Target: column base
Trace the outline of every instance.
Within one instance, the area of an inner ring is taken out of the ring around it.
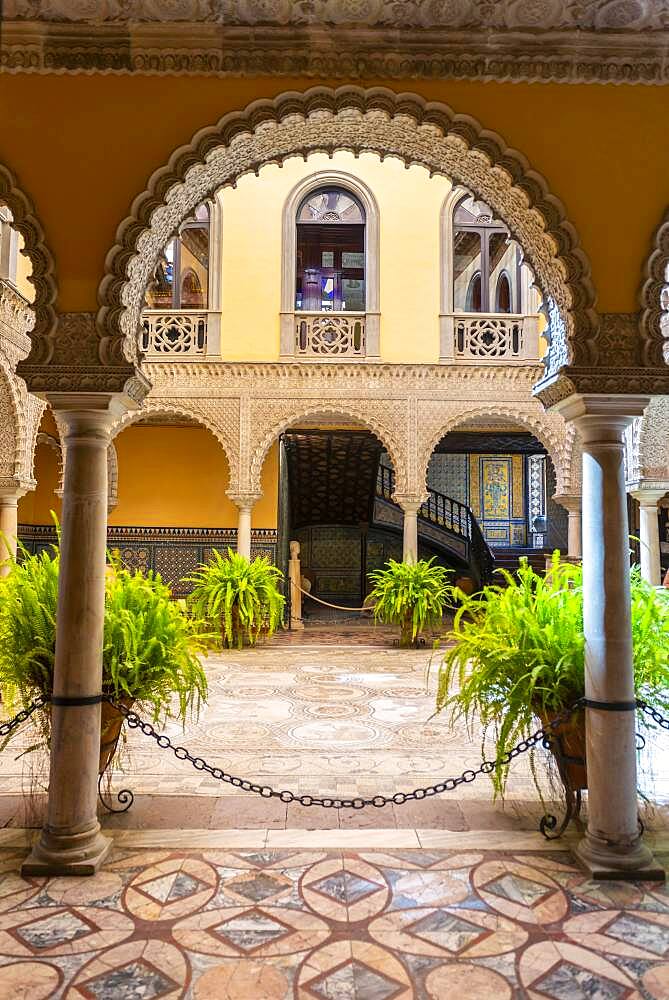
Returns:
[[[640,839],[634,844],[618,847],[587,833],[577,846],[575,851],[577,859],[593,880],[604,881],[612,880],[635,881],[666,881],[666,871],[655,859],[648,847]]]
[[[291,630],[304,630],[304,622],[302,618],[298,619],[291,619],[290,626]]]
[[[110,853],[113,843],[111,839],[102,835],[97,821],[94,829],[72,835],[56,834],[45,827],[21,869],[22,876],[91,876],[98,872]]]

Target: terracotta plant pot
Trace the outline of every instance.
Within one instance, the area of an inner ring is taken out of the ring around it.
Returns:
[[[574,791],[587,789],[585,715],[582,709],[566,722],[562,723],[550,731],[549,742],[564,784],[569,785]],[[540,719],[544,728],[560,713],[556,712],[551,714],[538,713]]]
[[[99,764],[99,774],[102,775],[108,767],[115,753],[125,717],[118,709],[107,701],[103,701],[101,707],[101,738]],[[118,700],[126,709],[131,709],[135,700],[125,695]]]

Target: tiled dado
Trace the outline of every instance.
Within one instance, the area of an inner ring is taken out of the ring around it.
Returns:
[[[360,851],[210,848],[182,851],[157,847],[143,849],[118,845],[105,871],[89,879],[19,877],[21,851],[0,848],[0,996],[39,1000],[62,997],[71,1000],[180,1000],[444,1000],[465,991],[469,1000],[540,1000],[660,1000],[669,996],[669,889],[655,884],[595,884],[585,879],[567,854],[394,848]]]
[[[188,593],[189,587],[181,582],[183,577],[193,572],[198,565],[209,560],[213,549],[224,551],[229,547],[236,548],[237,529],[177,527],[109,526],[107,532],[108,548],[118,550],[125,565],[132,569],[158,571],[177,597]],[[48,547],[57,541],[54,526],[38,525],[19,525],[19,539],[31,553]],[[277,532],[273,529],[253,529],[252,533],[251,552],[252,557],[265,555],[275,564],[277,552]]]

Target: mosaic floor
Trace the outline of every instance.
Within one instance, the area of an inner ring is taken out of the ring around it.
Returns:
[[[554,1000],[665,1000],[669,995],[669,888],[655,884],[594,884],[584,879],[566,854],[500,854],[493,852],[384,851],[368,852],[116,850],[104,872],[90,879],[22,879],[17,871],[22,855],[10,850],[0,851],[0,996],[36,1000],[62,997],[71,1000],[179,1000],[444,1000],[465,991],[468,1000],[547,998]]]
[[[237,775],[298,793],[344,796],[391,794],[434,783],[481,763],[481,733],[449,728],[445,715],[433,717],[436,670],[427,673],[433,651],[358,646],[279,645],[209,657],[206,664],[211,694],[198,722],[188,722],[185,733],[176,725],[166,731],[176,742]],[[454,830],[505,828],[522,805],[524,829],[536,828],[540,810],[527,755],[516,760],[510,779],[506,812],[490,807],[490,782],[484,778],[460,787],[456,793],[414,804],[338,814],[245,795],[180,761],[135,730],[129,736],[123,763],[125,772],[113,775],[114,788],[132,787],[137,799],[132,809],[119,823],[149,827],[306,827],[358,826],[435,827]],[[47,770],[34,753],[16,760],[16,755],[34,739],[29,727],[3,756],[0,783],[0,825],[11,821],[23,790],[46,785]],[[656,803],[669,803],[668,740],[644,755],[643,790]],[[655,816],[643,816],[650,828],[658,827]],[[660,829],[669,825],[669,810],[660,819]],[[14,825],[33,825],[29,819],[15,820]],[[494,746],[486,744],[486,755],[494,757]]]

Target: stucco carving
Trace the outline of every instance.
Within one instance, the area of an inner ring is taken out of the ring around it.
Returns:
[[[647,262],[645,278],[641,294],[642,311],[641,316],[641,327],[644,338],[644,356],[646,364],[660,365],[664,362],[669,365],[669,211],[655,234],[652,251]]]
[[[126,428],[140,421],[148,415],[157,415],[180,416],[196,422],[208,430],[215,436],[222,448],[229,465],[231,483],[237,474],[239,449],[238,420],[238,411],[239,405],[237,400],[223,399],[171,398],[152,395],[144,401],[143,409],[128,412],[113,425],[111,433],[112,441]]]
[[[202,201],[222,186],[234,184],[238,177],[271,162],[280,164],[287,156],[342,149],[398,156],[407,164],[418,163],[433,173],[441,173],[466,186],[489,204],[518,240],[544,294],[549,325],[548,372],[555,372],[565,364],[591,365],[595,363],[594,338],[597,326],[587,259],[579,247],[575,230],[566,219],[563,206],[548,190],[545,180],[529,167],[524,157],[468,116],[456,115],[446,106],[409,94],[395,94],[381,87],[367,90],[349,86],[335,90],[319,87],[303,93],[289,92],[271,101],[256,101],[243,112],[226,115],[217,125],[197,132],[190,144],[175,151],[167,165],[153,174],[146,191],[133,202],[133,213],[119,226],[116,245],[110,250],[99,294],[102,305],[98,318],[104,349],[111,356],[135,351],[145,288],[162,248],[183,219]]]
[[[477,421],[481,421],[484,429],[485,421],[492,418],[504,420],[530,431],[545,447],[554,465],[557,481],[557,492],[573,492],[572,481],[572,459],[574,431],[557,412],[547,413],[535,399],[527,399],[524,403],[516,402],[510,406],[499,400],[490,400],[477,404],[474,400],[466,408],[459,403],[446,406],[426,400],[420,402],[420,430],[417,453],[417,459],[426,482],[428,465],[435,447],[445,435],[466,423],[468,429],[475,429]]]
[[[33,392],[46,394],[60,392],[99,392],[120,394],[132,405],[140,405],[150,385],[136,364],[123,355],[120,341],[115,342],[118,350],[112,350],[99,335],[96,325],[96,314],[91,312],[69,312],[57,314],[57,325],[42,358],[41,347],[34,348],[26,360],[19,362],[18,371]],[[137,358],[136,344],[133,353]]]
[[[427,465],[434,446],[447,430],[465,421],[492,415],[530,429],[546,446],[556,468],[560,491],[576,491],[581,476],[573,467],[575,430],[558,413],[545,413],[539,402],[531,397],[537,366],[509,367],[369,364],[253,364],[213,362],[176,364],[147,363],[147,372],[154,386],[143,413],[130,414],[120,421],[115,432],[148,414],[163,412],[196,420],[211,430],[223,445],[230,467],[231,493],[259,493],[261,468],[269,447],[286,427],[325,416],[355,422],[371,430],[387,449],[396,471],[397,493],[418,497],[424,494]]]
[[[3,70],[11,72],[259,74],[353,78],[406,78],[411,77],[659,83],[667,80],[666,6],[653,0],[412,0],[171,0],[170,4],[147,0],[5,0],[0,60]]]
[[[637,427],[635,436],[638,452],[634,454],[630,479],[636,481],[646,480],[653,481],[669,481],[669,396],[655,398],[651,401]]]
[[[33,359],[43,364],[49,360],[51,347],[51,337],[55,324],[55,316],[54,307],[57,291],[54,273],[54,264],[52,255],[46,244],[42,227],[35,214],[31,201],[19,187],[15,177],[7,167],[0,163],[0,202],[6,204],[13,216],[13,226],[22,236],[25,244],[23,252],[30,258],[32,265],[32,273],[29,279],[35,288],[35,298],[32,307],[34,318],[31,337],[33,344],[32,351]]]

